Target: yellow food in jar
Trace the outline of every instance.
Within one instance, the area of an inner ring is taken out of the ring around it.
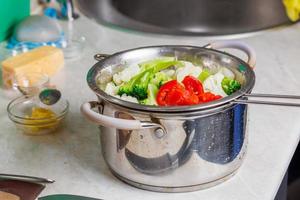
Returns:
[[[58,125],[59,121],[57,118],[57,116],[52,110],[44,108],[38,107],[33,107],[31,111],[30,115],[26,115],[24,121],[24,125],[27,130],[27,132],[29,132],[33,134],[37,134],[44,130],[55,129]]]

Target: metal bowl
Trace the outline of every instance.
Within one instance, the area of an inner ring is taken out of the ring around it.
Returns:
[[[213,49],[191,46],[182,46],[178,45],[174,46],[164,45],[166,46],[155,46],[138,48],[116,53],[95,64],[89,71],[87,77],[87,81],[91,89],[102,99],[111,103],[124,107],[136,110],[158,113],[172,113],[208,110],[226,104],[248,92],[253,88],[255,81],[255,75],[250,65],[238,58],[226,53]],[[107,94],[106,92],[101,89],[97,83],[97,79],[101,79],[102,74],[109,74],[113,75],[120,67],[124,67],[141,62],[157,58],[162,56],[175,57],[179,60],[183,60],[195,63],[201,63],[204,67],[212,68],[222,66],[226,67],[233,71],[237,77],[240,77],[240,81],[242,84],[242,88],[238,91],[231,95],[216,101],[190,106],[179,106],[163,107],[143,105],[122,100]]]

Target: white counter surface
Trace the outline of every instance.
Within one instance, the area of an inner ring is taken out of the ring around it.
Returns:
[[[4,91],[0,89],[0,173],[7,173],[33,175],[55,179],[55,183],[47,186],[42,195],[62,193],[69,193],[113,200],[118,199],[141,199],[145,200],[156,199],[172,200],[177,199],[190,200],[194,199],[217,200],[240,200],[244,199],[253,200],[273,200],[299,140],[300,132],[300,108],[295,108],[253,105],[249,106],[249,139],[248,150],[244,162],[236,175],[228,181],[211,188],[196,192],[171,194],[150,192],[134,188],[123,183],[112,175],[105,164],[101,154],[98,128],[84,119],[79,110],[80,105],[84,102],[97,99],[86,83],[86,74],[89,68],[94,64],[93,55],[98,52],[105,53],[111,53],[135,47],[150,45],[177,44],[201,46],[211,41],[206,38],[194,37],[182,37],[138,34],[123,32],[99,25],[82,16],[75,24],[78,35],[83,35],[87,38],[86,47],[82,56],[79,60],[67,61],[64,69],[52,80],[62,91],[64,96],[68,98],[71,106],[63,128],[57,134],[38,137],[27,136],[17,131],[13,123],[7,118],[6,106],[10,100]],[[288,27],[276,29],[241,40],[254,47],[258,55],[256,69],[257,81],[253,92],[262,92],[284,94],[300,94],[300,24]]]

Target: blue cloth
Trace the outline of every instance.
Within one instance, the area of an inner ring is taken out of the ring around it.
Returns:
[[[65,41],[64,32],[63,34],[62,32],[60,37],[57,41],[45,42],[28,42],[30,41],[22,42],[18,41],[13,35],[8,41],[6,48],[11,49],[28,49],[28,50],[36,48],[42,46],[54,46],[60,48],[62,48],[66,46],[67,44],[66,39]]]
[[[57,12],[55,8],[47,7],[49,8],[47,8],[43,11],[44,15],[49,17],[52,18],[57,19],[58,17]]]

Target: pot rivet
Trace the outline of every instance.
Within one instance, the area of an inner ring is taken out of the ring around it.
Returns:
[[[164,129],[158,128],[154,130],[154,133],[157,138],[161,138],[164,137],[165,133],[163,130]]]

